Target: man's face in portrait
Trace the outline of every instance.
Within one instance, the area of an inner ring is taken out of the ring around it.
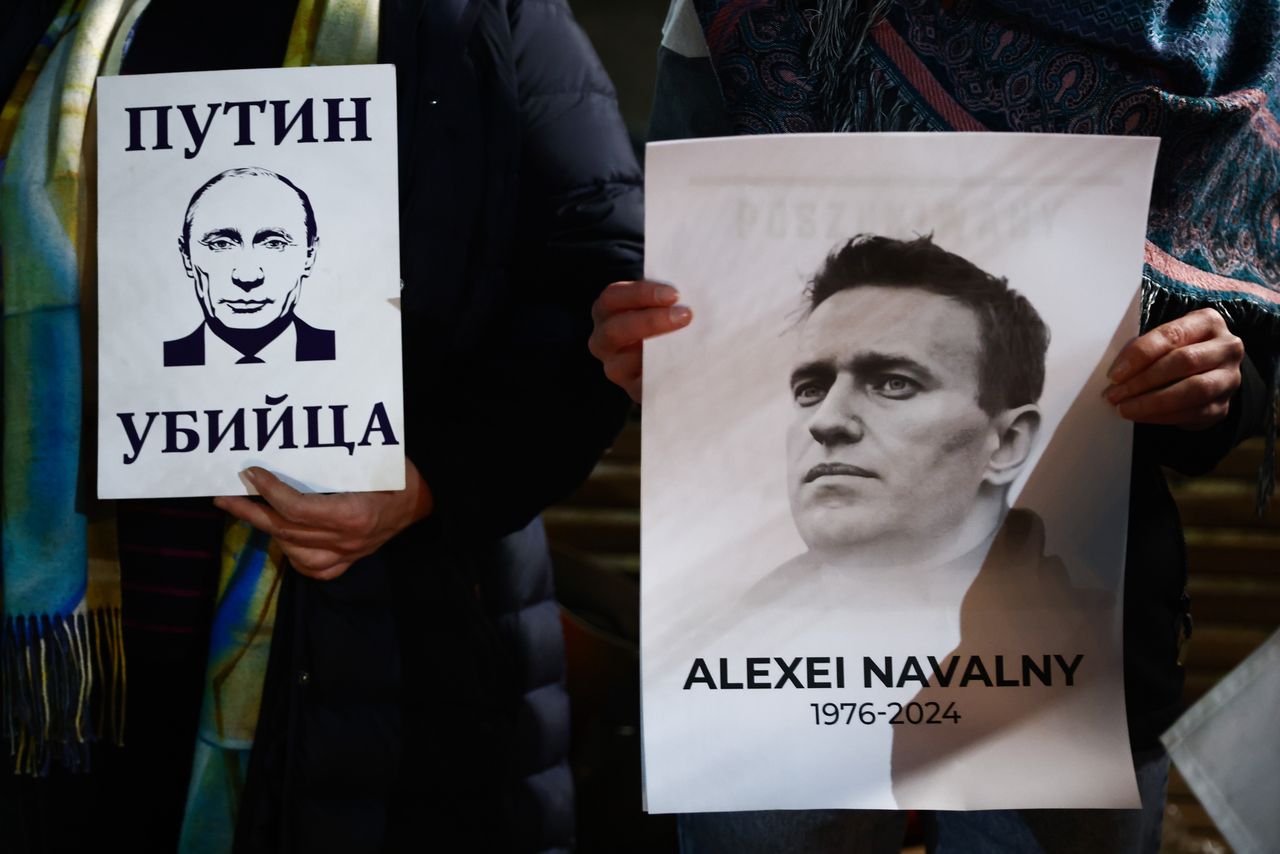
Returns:
[[[952,299],[917,288],[867,285],[840,291],[822,301],[801,326],[799,352],[792,375],[793,419],[787,434],[790,507],[800,535],[811,549],[827,551],[873,546],[880,554],[909,553],[921,540],[934,540],[959,526],[975,501],[1000,436],[993,418],[978,405],[982,347],[978,318],[970,308]]]
[[[211,186],[194,205],[184,263],[207,316],[233,329],[258,329],[292,312],[299,296],[302,280],[309,275],[314,259],[314,246],[309,246],[303,205],[298,193],[275,177],[259,175],[231,176]]]

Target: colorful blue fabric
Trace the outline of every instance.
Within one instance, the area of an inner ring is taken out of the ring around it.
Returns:
[[[112,519],[83,491],[92,480],[81,472],[83,360],[80,315],[82,279],[92,247],[83,156],[94,82],[122,19],[124,0],[67,1],[54,19],[0,116],[0,157],[4,158],[0,194],[0,243],[3,247],[4,325],[4,464],[2,623],[0,627],[0,730],[19,771],[43,775],[55,764],[76,770],[88,764],[88,745],[104,733],[118,742],[122,736],[124,687],[119,581]]]

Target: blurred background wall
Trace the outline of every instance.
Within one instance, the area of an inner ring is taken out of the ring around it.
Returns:
[[[657,50],[669,0],[570,0],[574,14],[593,42],[617,89],[621,111],[634,140],[639,145],[643,140],[652,99]]]

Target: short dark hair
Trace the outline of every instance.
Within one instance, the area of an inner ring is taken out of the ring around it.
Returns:
[[[273,171],[260,167],[239,167],[226,170],[212,177],[196,190],[188,204],[184,219],[181,236],[181,248],[184,254],[189,254],[189,245],[191,226],[197,204],[209,189],[228,178],[254,176],[275,178],[294,191],[297,195],[303,208],[308,247],[314,246],[318,236],[317,226],[313,208],[307,194],[287,178]]]
[[[910,240],[899,240],[872,234],[859,234],[830,254],[808,287],[809,313],[837,292],[864,286],[911,287],[950,298],[973,310],[979,321],[983,357],[979,373],[979,405],[990,414],[1036,402],[1042,393],[1045,374],[1045,360],[1050,334],[1042,318],[1023,295],[1008,287],[1007,279],[991,275],[969,261],[936,245],[929,234]]]

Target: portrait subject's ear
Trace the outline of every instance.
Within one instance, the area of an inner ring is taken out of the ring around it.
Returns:
[[[985,479],[987,483],[1004,486],[1012,482],[1021,471],[1029,457],[1040,428],[1042,418],[1038,404],[1029,404],[1002,412],[995,420],[994,426],[998,443],[990,458]]]
[[[308,277],[314,265],[318,249],[319,243],[318,238],[313,243],[308,246],[306,260],[302,277]]]
[[[196,279],[191,261],[189,251],[186,243],[181,235],[178,236],[178,246],[181,259],[185,270],[189,278]]]

